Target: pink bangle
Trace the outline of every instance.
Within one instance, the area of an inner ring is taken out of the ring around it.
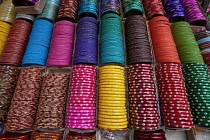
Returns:
[[[87,98],[92,98],[96,99],[96,95],[94,94],[90,95],[92,94],[87,94],[83,93],[81,94],[77,93],[73,93],[72,95],[71,93],[69,98],[73,98],[78,97],[78,98],[82,97]]]
[[[74,89],[81,90],[79,89],[86,90],[90,90],[88,89],[95,90],[96,90],[96,85],[92,86],[87,85],[89,86],[83,86],[77,85],[79,86],[72,86],[74,85],[70,86],[70,89]]]
[[[76,72],[74,71],[71,76],[73,79],[73,77],[78,78],[76,77],[81,78],[87,78],[94,79],[95,80],[97,75],[94,73],[88,73],[80,72]]]
[[[70,96],[69,100],[73,100],[86,101],[95,101],[97,99],[95,98],[91,98],[87,97],[89,98],[85,97],[73,97],[75,96],[72,97]]]
[[[94,89],[78,89],[70,88],[70,92],[96,92],[96,90]]]
[[[81,94],[88,95],[96,95],[98,93],[95,91],[70,91],[70,95],[78,95],[76,94],[81,95]]]
[[[94,119],[90,120],[92,119],[88,120],[74,120],[66,119],[66,122],[69,126],[69,123],[75,123],[79,124],[84,123],[88,123],[95,122],[95,120]]]
[[[85,72],[79,71],[73,71],[72,73],[72,77],[81,77],[79,76],[86,77],[86,76],[89,77],[96,78],[97,74],[96,76],[96,72],[92,73],[87,72],[89,73]]]
[[[88,101],[84,100],[86,101],[82,100],[69,100],[69,103],[72,103],[81,104],[79,103],[84,104],[95,104],[97,102],[95,101]]]
[[[67,125],[66,128],[80,129],[95,129],[95,126],[79,126],[81,125],[75,126],[73,126],[69,125],[71,126]]]
[[[77,65],[73,66],[73,69],[82,68],[83,69],[87,69],[96,70],[97,68],[93,66],[87,65]]]
[[[97,108],[95,107],[85,107],[73,106],[69,106],[68,105],[67,110],[71,109],[78,110],[95,110]]]
[[[94,121],[96,117],[94,116],[66,116],[66,119],[79,120],[93,120],[94,118]]]
[[[68,106],[73,106],[86,107],[95,107],[97,105],[95,104],[82,104],[78,103],[80,104],[74,103],[69,102]]]
[[[71,80],[71,84],[72,82],[77,83],[90,83],[95,84],[97,82],[95,81],[88,81],[80,79],[78,80],[79,79],[75,80]]]
[[[78,72],[91,73],[96,73],[97,70],[95,69],[81,68],[74,68],[73,67],[72,72],[76,72],[74,71]]]
[[[72,86],[96,86],[96,84],[92,83],[81,83],[73,82],[69,85]]]
[[[69,125],[76,126],[95,126],[97,124],[94,122],[90,123],[69,123]]]
[[[77,78],[73,77],[72,77],[71,81],[74,81],[79,80],[92,82],[96,83],[96,79],[90,78],[76,77]]]
[[[92,112],[86,113],[87,112],[83,113],[80,113],[76,112],[78,113],[73,113],[67,112],[67,116],[95,116],[95,113],[90,113]]]
[[[75,112],[80,113],[95,113],[97,111],[93,110],[76,110],[70,109],[68,110],[66,111],[68,112],[70,112],[77,113]]]

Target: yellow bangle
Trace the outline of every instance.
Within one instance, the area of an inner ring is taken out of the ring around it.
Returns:
[[[121,66],[113,65],[108,65],[100,67],[100,69],[105,69],[109,68],[114,69],[119,69],[124,70],[125,68]]]
[[[100,88],[99,86],[99,91],[111,91],[122,92],[126,92],[126,91],[125,87],[124,89],[110,88]]]
[[[125,73],[124,72],[114,71],[101,71],[100,70],[99,75],[112,74],[125,75]]]
[[[126,98],[122,98],[110,97],[99,97],[100,100],[104,100],[113,101],[126,101]]]
[[[98,84],[103,85],[122,85],[120,86],[126,85],[124,83],[116,82],[101,82]]]
[[[123,122],[116,122],[118,123],[114,122],[107,122],[99,121],[99,124],[103,125],[116,126],[121,126],[129,124],[128,123],[127,121]]]
[[[99,87],[102,88],[116,88],[125,89],[126,88],[125,85],[116,85],[118,84],[114,85],[104,85],[100,83],[99,82]]]
[[[125,104],[120,104],[122,103],[118,104],[108,103],[102,103],[100,101],[98,105],[101,106],[105,106],[118,107],[125,107]]]
[[[110,100],[112,101],[108,100],[99,100],[99,103],[104,103],[117,104],[125,104],[127,102],[125,101],[114,101]]]
[[[116,115],[114,116],[107,115],[99,114],[98,115],[99,118],[112,119],[127,119],[127,115],[123,115],[117,116]]]
[[[107,94],[99,93],[99,98],[102,97],[106,97],[119,98],[126,98],[126,95],[124,94]]]
[[[103,76],[99,75],[99,79],[100,81],[104,79],[114,79],[121,80],[125,81],[125,77],[121,77],[117,76],[119,77],[114,76],[116,77],[112,76]]]
[[[110,91],[106,90],[99,90],[99,94],[112,94],[121,95],[125,95],[127,93],[124,91],[116,91],[108,90]]]
[[[127,122],[127,119],[126,118],[122,119],[108,119],[102,118],[98,118],[99,121],[108,122]]]
[[[103,129],[114,130],[122,129],[126,129],[127,127],[127,125],[117,126],[111,126],[98,124],[99,127]]]
[[[116,69],[101,69],[100,68],[99,73],[108,73],[106,74],[113,73],[123,73],[124,75],[125,71],[126,70]]]
[[[122,112],[126,112],[128,110],[124,109],[120,109],[116,110],[115,108],[115,110],[111,109],[99,109],[99,113],[100,111],[103,112],[111,112],[115,113],[116,112],[117,113]]]
[[[99,109],[107,109],[120,110],[126,109],[126,107],[124,106],[98,106]]]
[[[100,111],[97,113],[101,114],[106,115],[112,116],[110,115],[115,115],[119,116],[122,115],[126,115],[127,114],[126,110],[125,112],[104,112]]]
[[[125,81],[125,80],[111,79],[101,79],[100,81],[101,83],[106,82],[112,82],[123,83],[124,85]]]

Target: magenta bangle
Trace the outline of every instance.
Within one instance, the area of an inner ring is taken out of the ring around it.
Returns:
[[[95,84],[96,82],[97,81],[93,81],[81,80],[71,80],[71,82],[78,83],[90,83]]]
[[[79,112],[75,113],[71,113],[67,112],[67,116],[95,116],[95,115],[94,111],[92,114],[91,112],[85,113],[77,113]]]
[[[83,95],[81,94],[92,96],[92,95],[96,95],[97,94],[96,91],[70,91],[70,94],[73,95]]]
[[[96,86],[96,84],[94,83],[83,83],[79,82],[81,83],[73,82],[69,85],[72,86]]]
[[[92,78],[89,78],[85,77],[87,78],[83,77],[72,77],[73,82],[74,80],[78,80],[91,81],[96,82],[96,79]]]
[[[73,106],[84,107],[95,107],[95,104],[79,104],[73,103],[69,103],[69,106]]]
[[[72,69],[79,69],[77,68],[87,69],[96,70],[96,67],[88,65],[76,65],[72,67],[74,68]]]
[[[80,129],[95,129],[95,126],[79,126],[81,125],[75,126],[73,126],[69,125],[71,126],[67,125],[66,128]]]
[[[96,94],[92,94],[91,96],[91,94],[87,94],[83,93],[81,94],[77,93],[73,94],[75,93],[71,94],[69,98],[73,97],[72,98],[78,97],[78,98],[82,97],[89,98],[95,98],[96,100]]]
[[[75,123],[79,124],[84,123],[88,123],[95,122],[95,120],[94,119],[86,120],[74,120],[66,119],[66,124],[70,125],[68,124],[71,123]]]
[[[70,110],[68,109],[81,110],[95,110],[97,108],[95,107],[86,107],[72,106],[68,106],[67,109]]]
[[[76,126],[95,126],[97,124],[94,122],[90,123],[69,123],[69,125]]]
[[[69,100],[73,100],[84,101],[95,101],[96,100],[95,96],[94,98],[91,98],[87,97],[89,98],[85,97],[79,97],[75,96],[77,97],[71,96],[70,95]]]
[[[71,109],[67,110],[67,112],[70,112],[77,113],[75,112],[80,113],[95,113],[95,110],[74,110]]]
[[[77,85],[79,86],[70,86],[70,89],[81,90],[79,89],[91,90],[95,90],[96,89],[96,85],[92,86],[88,86],[90,85],[86,86],[85,85],[83,86]]]
[[[79,103],[84,104],[95,104],[97,102],[95,101],[91,101],[77,100],[70,100],[69,98],[69,102],[72,103],[81,104]]]
[[[94,116],[66,116],[66,119],[81,120],[90,120],[94,119],[94,121],[96,117]]]
[[[70,92],[95,92],[97,90],[93,89],[76,89],[72,88],[71,87]]]
[[[81,71],[73,71],[72,73],[72,77],[78,77],[76,76],[81,77],[79,76],[85,77],[85,76],[89,77],[96,78],[97,74],[96,76],[96,72],[92,73],[89,73]]]
[[[74,43],[75,25],[75,24],[69,21],[65,21],[63,20],[55,23],[54,29],[53,32],[51,45],[48,58],[47,66],[70,66],[71,64],[71,60],[73,49]]]

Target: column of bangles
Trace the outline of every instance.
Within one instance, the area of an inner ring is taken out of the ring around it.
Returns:
[[[31,140],[61,140],[63,136],[63,132],[40,132],[36,131],[32,133]]]
[[[124,67],[120,66],[112,65],[108,65],[100,67],[99,76],[99,98],[98,109],[99,107],[98,116],[98,125],[101,129],[112,130],[123,130],[127,128],[127,123],[128,125],[127,119],[126,98],[125,75],[124,77],[125,71]]]
[[[73,22],[77,22],[78,4],[79,6],[78,2],[79,4],[78,0],[61,0],[61,5],[59,9],[58,15],[57,19],[58,17],[58,20],[69,20]]]
[[[20,19],[16,19],[12,25],[7,41],[5,45],[5,47],[1,57],[0,58],[0,63],[3,64],[7,64],[20,66],[22,62],[22,61],[26,48],[29,38],[30,33],[32,28],[32,23],[31,23],[28,21]]]
[[[164,10],[164,8],[162,4],[161,0],[142,0],[143,6],[145,10],[145,14],[148,20],[152,19],[154,17],[158,16],[162,15],[160,16],[165,16],[166,14]]]
[[[27,133],[23,133],[9,132],[5,132],[1,137],[0,135],[0,139],[3,140],[10,140],[14,139],[19,140],[29,140],[30,138],[31,132]]]
[[[0,22],[0,33],[1,31],[0,38],[0,54],[1,56],[4,49],[7,39],[7,37],[8,37],[11,25],[8,23],[1,21]]]
[[[87,65],[75,65],[72,70],[72,74],[70,84],[70,90],[69,94],[67,111],[66,122],[66,128],[85,129],[95,129],[95,122],[96,102],[96,79],[97,73],[96,75],[97,70],[96,67]]]
[[[69,132],[66,138],[68,140],[85,140],[83,139],[88,140],[96,140],[96,132],[82,133],[73,132]]]
[[[38,109],[36,121],[36,127],[39,128],[47,128],[54,129],[63,128],[64,126],[65,109],[66,95],[68,87],[68,82],[69,78],[68,74],[52,73],[48,74],[47,73],[43,79],[42,89],[41,91]]]
[[[17,67],[13,66],[0,66],[0,98],[1,105],[0,116],[0,124],[4,124],[5,123],[7,114],[9,110],[10,104],[13,94],[15,90],[15,87],[17,82],[17,78],[19,73],[19,69]]]
[[[7,129],[5,130],[14,130],[29,129],[33,127],[37,108],[40,91],[41,86],[42,74],[44,70],[45,69],[40,68],[27,67],[23,68],[22,68],[19,76],[17,85],[13,97],[8,115],[5,128]]]

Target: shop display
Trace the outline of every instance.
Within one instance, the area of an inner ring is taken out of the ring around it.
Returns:
[[[204,27],[208,28],[208,11],[204,14],[202,7],[206,9],[205,1],[200,2],[201,7],[197,0],[144,0],[140,1],[114,0],[45,0],[34,0],[30,1],[4,0],[0,7],[0,109],[0,122],[1,128],[0,139],[5,140],[13,139],[28,140],[96,140],[100,139],[119,140],[132,139],[136,140],[151,139],[166,140],[167,132],[171,130],[193,132],[194,127],[207,131],[210,127],[210,76],[208,71],[209,61],[209,32]],[[34,13],[29,15],[23,11]],[[16,11],[21,13],[16,15]],[[6,130],[3,132],[4,125]],[[25,9],[27,7],[32,10]]]

